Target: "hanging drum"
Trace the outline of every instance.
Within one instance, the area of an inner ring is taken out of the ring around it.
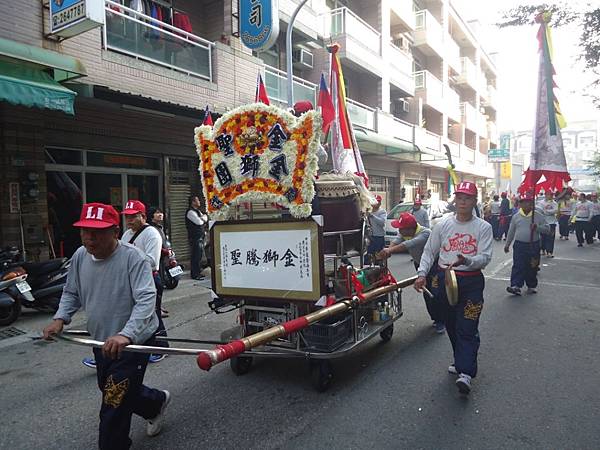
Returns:
[[[324,180],[320,179],[315,182],[316,195],[314,211],[318,211],[324,218],[324,253],[343,255],[353,251],[360,252],[362,240],[362,219],[358,189],[352,180],[337,179],[333,180]]]

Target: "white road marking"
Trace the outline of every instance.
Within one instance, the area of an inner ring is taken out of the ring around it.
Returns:
[[[542,286],[547,285],[545,286],[562,287],[568,287],[570,288],[575,287],[589,289],[587,288],[592,288],[599,289],[600,285],[577,283],[578,284],[570,283],[562,283],[548,282],[543,280],[539,280],[539,285]],[[486,280],[489,279],[497,281],[510,281],[510,277],[502,277],[486,276]]]

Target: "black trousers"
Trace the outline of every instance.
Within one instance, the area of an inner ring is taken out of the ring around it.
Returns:
[[[154,272],[153,275],[154,283],[157,291],[156,304],[155,311],[157,315],[159,324],[156,334],[158,336],[167,336],[166,329],[162,317],[161,309],[162,301],[163,289],[162,281],[158,272]],[[156,340],[155,344],[156,346],[165,347],[169,347],[168,342]]]
[[[136,414],[146,419],[152,419],[158,415],[166,396],[162,391],[144,386],[143,380],[148,362],[148,354],[124,352],[120,359],[112,360],[103,356],[101,350],[94,348],[94,354],[97,366],[97,380],[99,388],[102,393],[102,403],[100,413],[99,436],[99,450],[115,450],[128,449],[132,443],[129,434],[132,414]],[[151,340],[147,345],[154,345]]]
[[[191,264],[190,273],[192,278],[195,278],[201,275],[201,263],[203,252],[202,243],[203,245],[203,240],[200,236],[199,238],[190,239],[191,255]]]
[[[575,221],[575,231],[577,239],[578,244],[584,244],[584,234],[585,236],[585,241],[588,245],[593,243],[593,233],[592,229],[591,222],[587,221]]]

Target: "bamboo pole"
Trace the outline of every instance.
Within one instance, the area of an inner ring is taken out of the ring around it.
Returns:
[[[198,355],[197,364],[203,370],[208,371],[214,365],[257,347],[306,328],[316,322],[350,310],[361,304],[367,303],[383,295],[411,285],[416,281],[417,275],[404,280],[374,289],[361,295],[345,299],[331,306],[323,308],[309,314],[275,326],[258,333],[221,345],[217,345],[215,349],[206,351]]]

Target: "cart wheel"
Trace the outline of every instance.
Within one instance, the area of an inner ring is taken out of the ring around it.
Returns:
[[[234,357],[230,359],[230,365],[231,369],[236,375],[240,376],[246,374],[250,369],[253,361],[252,357],[245,357],[242,356],[238,357]]]
[[[311,369],[311,380],[313,385],[318,392],[323,392],[327,390],[330,386],[333,378],[332,368],[330,362],[326,360],[321,360],[311,364],[310,371]]]
[[[393,335],[394,326],[392,323],[391,325],[382,331],[380,332],[380,336],[383,342],[385,343],[390,341]]]

